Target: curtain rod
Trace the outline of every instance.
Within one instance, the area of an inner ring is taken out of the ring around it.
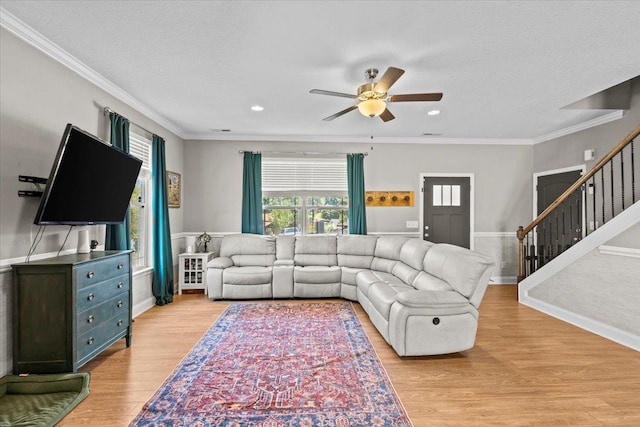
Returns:
[[[316,152],[294,151],[257,151],[243,150],[239,150],[239,154],[242,154],[246,152],[253,153],[276,154],[288,154],[311,155],[336,155],[357,154],[361,154],[368,157],[368,152],[360,153],[355,153],[333,152]]]
[[[157,134],[151,131],[132,121],[124,116],[121,115],[110,108],[111,107],[106,106],[103,110],[104,110],[104,115],[109,115],[107,114],[113,113],[117,114],[123,117],[128,120],[130,124],[132,124],[137,127],[152,135],[154,135],[158,136]]]

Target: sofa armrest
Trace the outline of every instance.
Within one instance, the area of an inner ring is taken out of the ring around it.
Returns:
[[[208,268],[215,268],[224,269],[230,267],[234,265],[232,260],[230,259],[232,258],[224,257],[217,257],[208,262],[207,267]]]
[[[470,304],[469,300],[458,292],[452,291],[411,290],[397,294],[396,301],[407,307],[416,308],[450,308],[466,306]]]
[[[294,261],[290,259],[283,259],[281,260],[276,260],[273,265],[275,266],[273,267],[291,266],[294,266]]]

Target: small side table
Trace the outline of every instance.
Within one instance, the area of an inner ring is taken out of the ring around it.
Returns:
[[[203,289],[205,294],[207,294],[206,277],[207,262],[213,258],[214,252],[205,252],[203,253],[185,253],[179,254],[179,285],[178,292],[181,296],[183,290],[189,289]]]

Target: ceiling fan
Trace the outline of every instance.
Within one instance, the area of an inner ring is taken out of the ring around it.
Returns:
[[[367,69],[364,73],[369,82],[362,85],[358,88],[356,95],[345,93],[316,89],[312,89],[309,93],[342,97],[358,100],[358,103],[350,107],[323,119],[325,121],[330,121],[351,111],[357,109],[364,115],[370,117],[379,117],[385,122],[392,120],[396,117],[387,109],[386,102],[440,101],[443,95],[442,93],[429,93],[388,95],[388,90],[403,74],[404,70],[389,66],[377,83],[373,81],[378,76],[378,69],[373,68]]]

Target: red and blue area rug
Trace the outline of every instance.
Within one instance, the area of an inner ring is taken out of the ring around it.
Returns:
[[[132,422],[129,426],[222,426],[245,427],[408,427],[412,426],[383,367],[349,303],[233,303],[206,333]]]

